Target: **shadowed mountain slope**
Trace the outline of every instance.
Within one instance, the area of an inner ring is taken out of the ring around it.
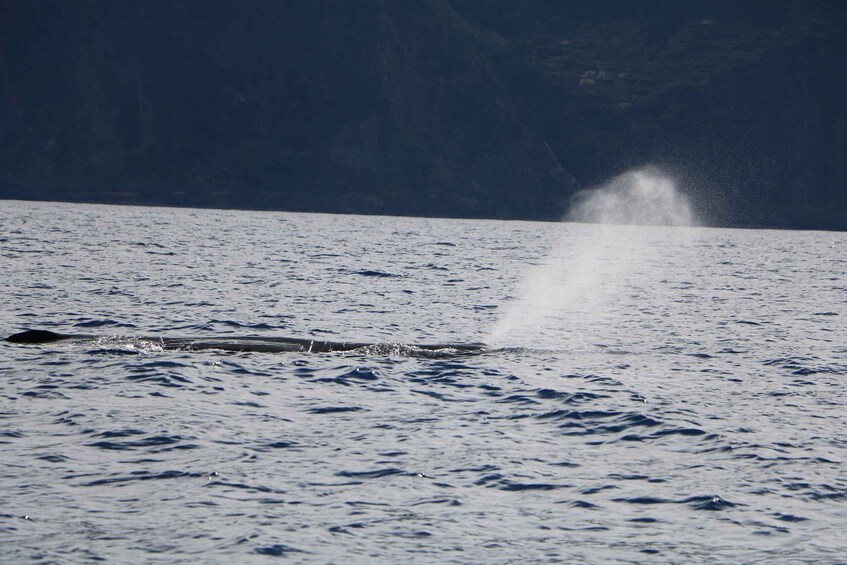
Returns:
[[[654,163],[678,178],[709,224],[847,229],[847,121],[840,107],[847,96],[845,10],[840,2],[817,0],[766,2],[568,2],[484,0],[424,0],[339,2],[191,1],[162,0],[132,4],[91,0],[81,2],[7,1],[0,5],[0,197],[317,211],[542,219],[559,219],[578,188],[593,185],[632,167]]]

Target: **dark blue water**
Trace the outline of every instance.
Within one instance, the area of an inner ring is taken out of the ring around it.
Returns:
[[[4,336],[28,328],[102,335],[97,341],[30,346],[0,343],[0,562],[241,563],[287,558],[296,562],[752,562],[844,562],[847,554],[847,321],[847,235],[840,233],[621,227],[614,233],[597,226],[160,209],[0,202],[0,271],[4,292],[0,330]],[[285,336],[380,343],[360,351],[323,354],[166,351],[139,336]],[[406,343],[490,342],[485,353],[422,355]]]

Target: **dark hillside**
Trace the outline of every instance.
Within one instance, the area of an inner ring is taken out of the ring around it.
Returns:
[[[836,100],[847,100],[847,72],[841,62],[847,54],[844,5],[836,2],[713,2],[658,1],[643,3],[610,0],[562,9],[561,4],[530,0],[519,5],[503,1],[454,0],[469,17],[509,38],[510,55],[501,68],[529,124],[548,142],[563,166],[585,185],[600,183],[614,172],[652,162],[675,174],[698,199],[699,208],[710,223],[724,225],[847,228],[847,176],[843,167],[847,126]]]
[[[845,162],[847,77],[843,62],[847,49],[846,7],[838,1],[577,1],[435,0],[287,1],[157,0],[135,3],[106,1],[3,0],[0,9],[0,197],[347,212],[547,219],[560,217],[572,193],[632,167],[655,163],[677,176],[712,224],[847,229],[847,166]]]

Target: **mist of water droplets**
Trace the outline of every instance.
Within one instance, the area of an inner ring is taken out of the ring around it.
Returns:
[[[637,264],[644,264],[644,254],[656,251],[648,244],[657,229],[695,225],[696,219],[686,196],[680,192],[672,179],[650,167],[621,174],[602,186],[578,193],[565,220],[598,226],[563,225],[545,260],[531,269],[518,292],[518,298],[509,304],[488,336],[488,343],[494,345],[569,349],[598,337],[597,327],[617,322],[606,317],[608,301],[616,299],[623,285],[631,285],[633,277],[648,275],[632,271],[633,258],[638,257]]]

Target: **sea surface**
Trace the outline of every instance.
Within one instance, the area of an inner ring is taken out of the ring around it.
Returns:
[[[327,563],[690,563],[846,563],[847,544],[847,234],[831,232],[661,228],[102,206],[4,201],[0,203],[0,335],[31,329],[101,336],[84,342],[25,345],[0,342],[0,562],[7,563]],[[154,337],[280,336],[375,343],[358,351],[331,353],[238,353],[219,351],[164,351]],[[489,343],[485,352],[423,351],[413,343]]]

